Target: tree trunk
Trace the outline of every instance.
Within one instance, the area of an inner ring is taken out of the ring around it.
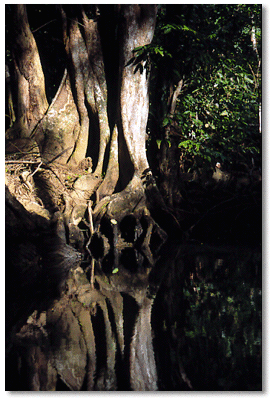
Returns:
[[[10,272],[7,283],[8,301],[7,357],[9,374],[16,376],[16,383],[10,382],[8,390],[157,390],[157,378],[151,333],[152,302],[162,278],[152,280],[161,248],[167,236],[163,228],[175,234],[179,232],[179,225],[167,210],[158,191],[146,158],[145,139],[149,105],[147,68],[137,68],[129,62],[133,56],[133,49],[150,43],[154,32],[156,16],[156,5],[140,5],[101,6],[99,11],[74,5],[58,6],[68,64],[59,88],[49,108],[46,100],[43,75],[35,41],[28,24],[25,6],[17,5],[12,10],[13,22],[16,26],[12,43],[14,67],[17,78],[16,121],[8,131],[7,148],[16,148],[9,157],[9,173],[7,177],[7,266]],[[109,10],[113,10],[110,28],[107,24]],[[12,256],[13,245],[19,249],[17,257]],[[28,138],[27,152],[25,142],[14,140]],[[31,142],[35,149],[28,150]]]
[[[12,17],[10,23],[12,27],[10,31],[10,40],[12,43],[12,54],[14,63],[13,68],[13,81],[17,91],[17,100],[13,107],[16,107],[16,118],[15,125],[7,133],[8,137],[15,138],[29,137],[32,131],[43,116],[48,107],[45,91],[45,86],[44,77],[37,48],[36,43],[29,27],[25,5],[20,4],[12,6],[13,10]]]

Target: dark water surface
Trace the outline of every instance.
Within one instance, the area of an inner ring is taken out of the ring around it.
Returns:
[[[174,260],[169,266],[154,304],[153,315],[154,343],[159,376],[160,390],[188,390],[188,385],[184,382],[188,377],[194,390],[243,390],[261,390],[262,386],[261,338],[262,332],[261,302],[262,288],[261,249],[238,245],[228,246],[217,246],[198,243],[187,243],[182,245],[170,246],[169,258],[171,253],[176,252]]]

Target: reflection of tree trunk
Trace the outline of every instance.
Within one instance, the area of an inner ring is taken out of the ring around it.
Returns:
[[[147,326],[151,326],[151,319],[152,301],[146,297],[140,307],[139,314],[136,321],[134,332],[131,344],[132,351],[131,352],[131,366],[130,364],[131,372],[131,385],[133,390],[141,391],[146,390],[152,391],[157,390],[157,381],[156,368],[153,350],[151,331],[149,328],[147,331]]]
[[[7,245],[9,272],[7,277],[9,313],[7,319],[7,347],[11,355],[20,359],[18,365],[12,364],[12,356],[8,357],[9,375],[18,374],[18,390],[54,390],[62,384],[71,390],[114,390],[118,389],[147,390],[156,390],[156,373],[151,334],[151,313],[152,301],[146,297],[146,291],[149,283],[148,276],[143,268],[141,272],[127,270],[119,263],[120,273],[113,275],[105,275],[102,270],[98,270],[93,288],[80,265],[80,254],[67,244],[63,217],[57,212],[52,226],[42,218],[29,213],[7,192]],[[11,247],[15,240],[18,248],[15,258],[11,251]],[[122,226],[124,230],[130,235],[133,231],[130,226]],[[124,241],[122,249],[130,249],[129,244]],[[34,238],[40,233],[42,244]]]

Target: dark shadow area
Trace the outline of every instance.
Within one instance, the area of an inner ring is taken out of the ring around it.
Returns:
[[[125,217],[124,217],[120,223],[120,226],[121,236],[126,242],[133,243],[135,239],[135,231],[136,223],[137,223],[136,219],[133,215],[129,215]]]
[[[241,246],[217,246],[189,244],[179,246],[179,256],[167,271],[161,285],[153,307],[152,324],[155,336],[154,341],[156,359],[158,370],[160,390],[189,390],[183,374],[190,380],[194,391],[218,391],[222,390],[257,391],[262,390],[262,351],[261,342],[262,334],[261,253],[260,249]]]
[[[123,305],[124,327],[124,337],[125,341],[124,358],[123,366],[124,364],[122,384],[123,385],[121,390],[127,391],[131,390],[130,379],[130,348],[133,332],[134,327],[139,308],[134,298],[129,295],[125,293],[121,293],[123,297]]]
[[[88,156],[92,158],[92,164],[93,162],[92,170],[94,171],[97,165],[98,159],[99,150],[100,136],[100,130],[99,126],[98,115],[93,113],[87,101],[85,99],[85,105],[87,109],[88,113],[89,121],[89,130],[88,143],[86,153],[86,157],[89,157]]]
[[[96,315],[92,317],[92,324],[95,338],[96,352],[96,360],[97,366],[96,375],[96,379],[98,378],[100,373],[104,371],[106,369],[107,361],[107,352],[106,335],[106,331],[104,318],[104,314],[101,308],[102,307],[97,306],[97,308]]]
[[[30,27],[36,41],[45,78],[45,85],[48,102],[50,105],[58,89],[63,76],[64,71],[67,65],[67,57],[64,49],[62,27],[59,21],[59,13],[55,4],[27,4],[27,10]]]

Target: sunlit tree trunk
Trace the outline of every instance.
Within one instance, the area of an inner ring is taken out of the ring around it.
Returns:
[[[25,5],[13,5],[13,17],[11,23],[12,27],[9,40],[12,42],[12,54],[14,63],[13,67],[14,73],[12,77],[12,84],[16,87],[17,97],[13,104],[16,111],[16,118],[15,125],[7,133],[8,137],[15,138],[29,137],[37,124],[43,117],[48,107],[45,91],[45,82],[38,51],[35,40],[29,27]]]
[[[151,314],[153,299],[159,286],[158,280],[151,291],[150,271],[155,267],[161,245],[166,241],[166,234],[152,217],[153,213],[161,217],[165,209],[147,162],[145,142],[149,106],[147,65],[136,68],[131,62],[134,48],[149,44],[153,39],[156,17],[156,5],[134,5],[102,6],[88,15],[83,6],[65,5],[58,7],[67,59],[67,66],[58,90],[49,108],[46,99],[43,74],[36,45],[27,20],[26,7],[19,4],[13,8],[14,39],[11,43],[17,87],[15,122],[8,132],[8,139],[27,137],[39,145],[39,161],[25,182],[33,187],[47,209],[45,214],[36,215],[28,203],[24,203],[26,210],[7,192],[9,247],[13,239],[12,224],[16,221],[20,234],[26,229],[28,239],[24,246],[34,246],[33,257],[23,251],[18,257],[22,259],[30,258],[33,272],[29,284],[33,288],[40,284],[37,279],[43,279],[41,292],[34,290],[32,298],[20,303],[24,285],[10,299],[16,298],[22,317],[18,322],[12,313],[9,320],[10,332],[9,345],[16,347],[22,361],[28,366],[27,381],[29,390],[56,390],[59,380],[71,390],[81,390],[83,386],[89,390],[157,390],[157,375],[151,335]],[[110,8],[115,22],[108,31],[107,20]],[[89,265],[85,271],[81,268],[80,257],[87,258]],[[70,179],[70,172],[75,178],[68,191],[64,183]],[[10,256],[11,269],[19,268]],[[20,366],[18,376],[24,376],[25,372]],[[80,222],[87,228],[82,231],[79,227]],[[166,214],[167,225],[172,223]],[[22,281],[25,271],[22,266]],[[39,315],[38,308],[44,312]]]

